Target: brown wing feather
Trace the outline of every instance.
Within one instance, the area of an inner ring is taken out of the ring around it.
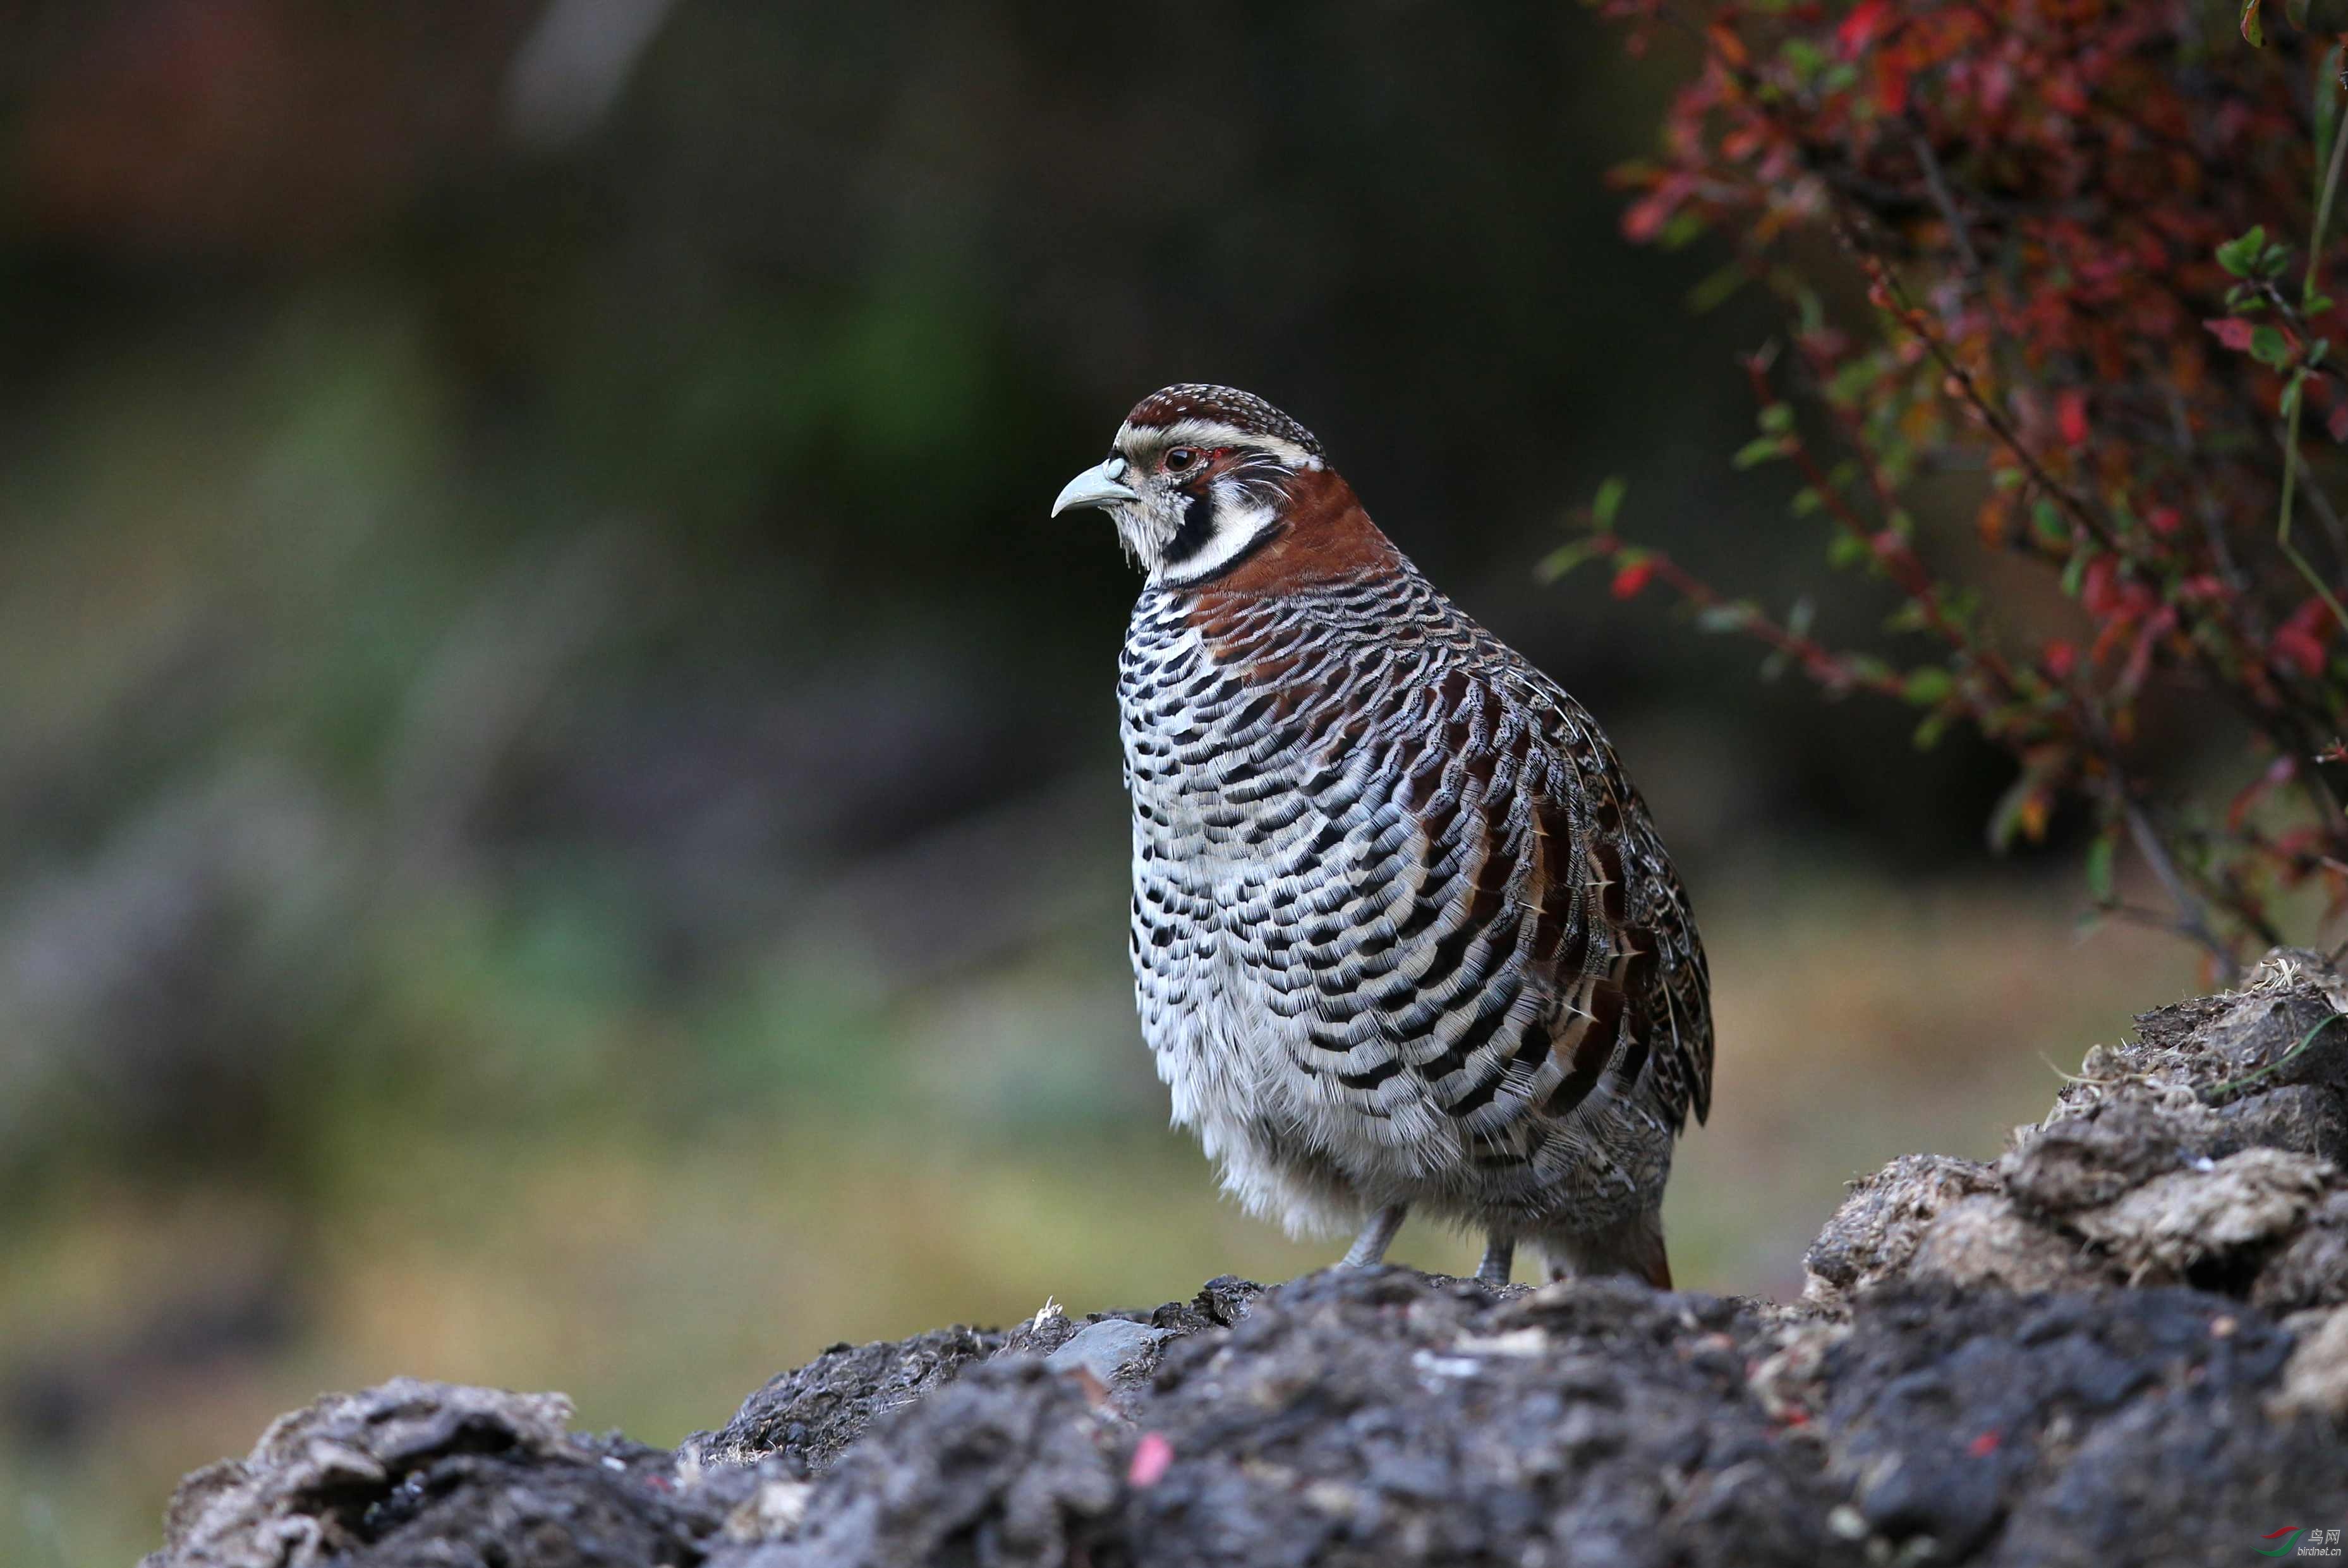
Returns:
[[[1487,641],[1492,684],[1533,711],[1532,731],[1555,768],[1527,804],[1538,835],[1529,891],[1540,924],[1528,958],[1534,974],[1560,1002],[1550,1048],[1563,1075],[1537,1109],[1548,1119],[1570,1117],[1602,1083],[1643,1101],[1677,1131],[1692,1110],[1700,1122],[1708,1113],[1713,1049],[1708,977],[1687,896],[1662,847],[1648,811],[1594,722],[1571,698],[1510,651]]]

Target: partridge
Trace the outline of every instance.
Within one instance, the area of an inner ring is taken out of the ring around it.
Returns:
[[[1147,576],[1119,660],[1118,698],[1134,852],[1130,948],[1141,1027],[1179,1124],[1193,1129],[1229,1192],[1293,1233],[1356,1234],[1346,1264],[1378,1263],[1412,1207],[1477,1230],[1488,1243],[1478,1278],[1503,1285],[1519,1241],[1539,1248],[1551,1275],[1619,1273],[1670,1286],[1659,1209],[1677,1133],[1707,1114],[1714,1047],[1706,967],[1688,900],[1643,802],[1595,722],[1571,696],[1437,592],[1366,514],[1311,431],[1260,398],[1228,387],[1181,384],[1145,397],[1119,427],[1107,460],[1069,482],[1052,509],[1101,508]]]

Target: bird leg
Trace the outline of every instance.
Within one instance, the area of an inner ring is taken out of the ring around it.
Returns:
[[[1515,1242],[1496,1234],[1489,1236],[1486,1249],[1476,1274],[1477,1282],[1496,1289],[1503,1288],[1510,1282]]]
[[[1369,1267],[1380,1264],[1406,1215],[1408,1205],[1397,1203],[1376,1211],[1368,1221],[1342,1261],[1342,1267]]]

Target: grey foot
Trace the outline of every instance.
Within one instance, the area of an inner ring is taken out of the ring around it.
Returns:
[[[1342,1266],[1355,1267],[1374,1266],[1381,1262],[1405,1219],[1407,1212],[1407,1204],[1394,1204],[1377,1211],[1365,1226],[1342,1261]]]
[[[1509,1283],[1513,1264],[1514,1242],[1494,1235],[1489,1239],[1476,1275],[1477,1282],[1496,1289],[1504,1287]]]

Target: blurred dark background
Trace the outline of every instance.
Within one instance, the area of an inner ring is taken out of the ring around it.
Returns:
[[[1136,582],[1097,518],[1043,515],[1139,395],[1177,379],[1257,389],[1315,428],[1386,528],[1455,597],[1574,689],[1612,730],[1689,876],[1714,952],[1723,1040],[1715,1123],[1687,1143],[1671,1215],[1684,1284],[1782,1295],[1840,1183],[1910,1147],[1986,1153],[2087,1043],[2192,981],[2183,948],[2127,931],[2075,939],[2074,871],[2059,857],[1992,863],[1980,826],[2007,773],[1956,742],[1919,754],[1906,716],[1756,680],[1755,653],[1533,568],[1604,476],[1630,478],[1625,525],[1780,607],[1823,578],[1824,534],[1784,516],[1785,481],[1730,468],[1753,412],[1734,358],[1773,328],[1757,310],[1685,308],[1719,253],[1630,248],[1604,171],[1648,145],[1675,62],[1636,60],[1574,4],[1322,4],[1082,14],[1032,2],[822,6],[757,0],[91,0],[0,6],[0,1540],[11,1563],[119,1563],[153,1543],[171,1479],[251,1440],[280,1407],[396,1372],[572,1390],[586,1423],[671,1440],[827,1343],[1034,1311],[1159,1302],[1225,1270],[1282,1277],[1331,1257],[1238,1215],[1166,1118],[1128,997],[1112,664]],[[1862,641],[1888,607],[1854,583],[1826,594],[1821,623]],[[1465,1244],[1414,1226],[1396,1255],[1457,1268]]]

